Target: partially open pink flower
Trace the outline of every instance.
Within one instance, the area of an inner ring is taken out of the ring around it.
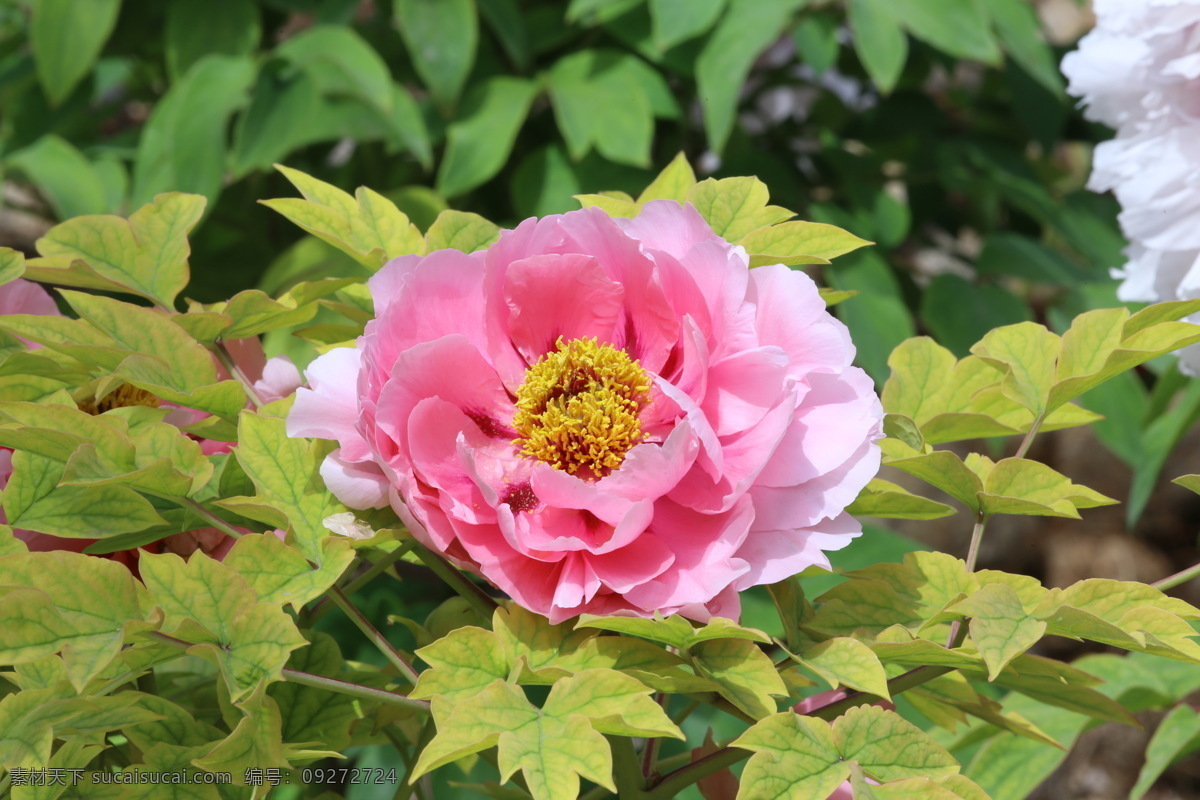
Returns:
[[[482,253],[444,251],[395,259],[369,281],[377,315],[355,347],[334,350],[312,363],[288,421],[290,434],[338,440],[340,447],[323,464],[322,474],[335,495],[355,509],[391,504],[421,541],[488,579],[524,606],[559,621],[583,613],[681,613],[697,619],[739,615],[738,590],[786,578],[812,564],[828,565],[824,551],[840,549],[861,532],[845,508],[878,469],[881,408],[868,375],[850,365],[855,352],[845,326],[828,314],[811,279],[780,264],[748,270],[746,253],[716,236],[692,206],[656,200],[633,220],[613,219],[596,208],[524,222]]]

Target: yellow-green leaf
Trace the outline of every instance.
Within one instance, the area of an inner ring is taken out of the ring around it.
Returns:
[[[497,680],[505,680],[512,669],[512,663],[506,657],[495,634],[478,627],[463,627],[455,630],[433,643],[417,650],[416,654],[433,668],[420,673],[417,684],[409,695],[414,698],[426,698],[441,697],[456,701],[461,701],[478,694]]]
[[[662,706],[651,698],[652,690],[633,678],[610,669],[590,669],[554,683],[542,713],[565,718],[576,714],[590,720],[594,728],[601,733],[634,737],[653,737],[668,736],[682,740],[686,738],[683,733],[667,716]]]
[[[825,721],[787,711],[761,720],[734,741],[733,746],[753,752],[744,770],[737,800],[777,800],[784,797],[809,798],[826,798],[849,777],[849,766],[841,759],[831,726]]]
[[[844,759],[857,761],[870,775],[882,781],[916,777],[939,778],[959,772],[959,766],[956,760],[927,734],[895,713],[876,706],[859,706],[850,709],[833,723],[833,734],[839,752]]]
[[[254,591],[260,601],[281,604],[290,604],[297,612],[305,604],[323,594],[338,578],[354,558],[354,552],[346,539],[331,537],[322,542],[324,557],[320,567],[315,567],[296,550],[288,546],[272,533],[243,535],[222,562],[240,573]]]
[[[587,718],[574,714],[560,718],[532,706],[519,688],[497,680],[466,703],[454,706],[447,714],[445,705],[434,704],[434,713],[439,733],[421,753],[413,770],[412,781],[442,765],[493,746],[499,745],[498,762],[503,782],[520,768],[535,800],[574,800],[578,794],[580,776],[616,791],[611,777],[612,759],[608,743],[592,726]]]
[[[1028,321],[993,329],[970,350],[1005,375],[1001,384],[1004,394],[1036,415],[1040,415],[1049,409],[1050,391],[1055,381],[1056,362],[1062,346],[1061,339],[1043,326]]]
[[[93,677],[102,671],[119,652],[123,642],[123,629],[128,621],[142,618],[135,581],[128,569],[122,564],[66,551],[19,553],[0,556],[0,573],[6,586],[19,588],[0,598],[0,629],[5,631],[0,650],[0,662],[10,664],[30,661],[53,652],[62,652],[67,677],[78,692]]]
[[[694,185],[688,192],[687,199],[700,213],[718,235],[732,242],[737,242],[754,230],[783,221],[791,217],[793,213],[780,207],[767,205],[769,198],[767,185],[755,177],[737,177],[717,180],[712,178],[706,179]]]
[[[956,509],[947,505],[912,493],[898,485],[875,477],[862,491],[852,504],[847,508],[848,512],[857,516],[871,516],[898,519],[912,519],[923,520],[936,519],[954,514]]]
[[[743,639],[720,639],[700,643],[693,649],[693,661],[699,673],[715,682],[721,695],[754,719],[760,719],[776,712],[777,705],[771,696],[786,696],[787,689],[771,661],[754,642]]]
[[[1069,479],[1042,463],[1020,458],[1007,458],[997,463],[987,475],[984,492],[979,495],[984,513],[1029,514],[1078,518],[1077,509],[1113,504],[1117,502],[1086,487],[1074,484]]]
[[[798,658],[799,662],[830,683],[835,689],[844,686],[889,700],[891,696],[887,686],[887,676],[879,657],[865,644],[852,638],[838,637],[821,643],[807,650]]]
[[[453,249],[468,253],[487,248],[499,238],[500,227],[477,214],[454,210],[446,210],[441,212],[429,228],[425,236],[425,245],[428,252],[444,249]]]
[[[348,254],[370,270],[375,271],[390,259],[407,254],[422,255],[425,251],[425,244],[420,232],[392,202],[370,189],[360,188],[354,197],[339,189],[296,170],[275,165],[303,195],[305,199],[287,198],[262,201],[266,205],[284,216],[308,232]]]
[[[656,199],[671,199],[681,203],[685,201],[691,188],[697,184],[694,172],[684,153],[680,152],[675,157],[643,191],[637,199],[637,203],[641,205]]]
[[[788,221],[751,231],[738,242],[750,254],[752,267],[770,263],[797,264],[828,263],[831,259],[867,245],[871,243],[833,225],[803,221]]]
[[[1034,618],[1026,612],[1014,589],[999,583],[992,583],[951,607],[950,611],[971,617],[969,628],[971,638],[988,668],[988,680],[994,680],[1013,658],[1023,653],[1040,640],[1046,629],[1046,622]]]
[[[6,284],[21,277],[25,271],[25,258],[22,252],[6,247],[0,247],[0,285]]]
[[[202,196],[165,192],[137,211],[127,220],[108,215],[84,216],[67,220],[53,228],[35,244],[42,257],[26,262],[26,278],[72,286],[135,293],[171,309],[177,294],[188,284],[190,248],[186,237],[200,218],[206,202]]]

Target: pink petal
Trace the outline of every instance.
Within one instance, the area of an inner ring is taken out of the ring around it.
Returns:
[[[617,322],[621,316],[624,288],[605,275],[596,259],[581,254],[533,256],[510,264],[505,274],[504,298],[509,310],[507,323],[508,333],[514,345],[528,364],[533,364],[543,355],[554,350],[559,336],[566,340],[595,337],[602,343],[612,343]]]
[[[812,528],[792,530],[759,530],[757,518],[754,526],[736,555],[751,565],[751,569],[737,580],[736,588],[742,590],[755,585],[775,583],[814,565],[829,569],[830,563],[825,553],[842,549],[861,534],[861,524],[851,515],[843,512],[836,518],[819,523]]]

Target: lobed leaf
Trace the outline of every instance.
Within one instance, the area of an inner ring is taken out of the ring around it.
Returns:
[[[289,198],[261,201],[267,206],[278,212],[311,234],[348,254],[372,272],[391,259],[405,254],[424,254],[424,241],[419,231],[393,203],[370,189],[360,188],[353,197],[337,188],[291,168],[276,164],[277,169],[300,191],[304,199]]]
[[[205,201],[201,196],[166,192],[140,208],[127,220],[108,215],[75,217],[54,227],[35,244],[41,257],[26,262],[26,278],[70,286],[138,294],[166,308],[172,308],[176,297],[189,281],[188,259],[190,250],[186,237],[203,212]]]

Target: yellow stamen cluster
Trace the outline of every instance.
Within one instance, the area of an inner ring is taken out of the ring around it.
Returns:
[[[116,408],[139,406],[157,407],[162,403],[159,398],[147,391],[129,384],[123,384],[102,399],[89,399],[78,403],[80,410],[93,415],[99,415]]]
[[[566,341],[559,337],[555,351],[547,354],[527,369],[524,381],[517,394],[517,410],[512,426],[521,434],[514,442],[524,455],[541,460],[560,470],[590,478],[600,477],[619,467],[626,453],[645,438],[638,415],[650,398],[651,377],[628,354],[608,344],[599,344],[595,338]]]

